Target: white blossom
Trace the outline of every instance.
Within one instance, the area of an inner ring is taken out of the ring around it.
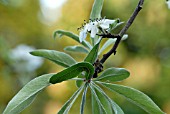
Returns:
[[[115,21],[116,20],[104,19],[98,19],[100,20],[91,21],[90,19],[90,22],[85,24],[80,30],[79,37],[80,42],[84,41],[87,36],[87,33],[90,32],[90,37],[93,38],[99,33],[99,28],[103,29],[104,30],[110,29],[109,28],[111,23],[112,25]]]
[[[166,3],[168,5],[168,9],[170,9],[170,0],[167,0]]]
[[[114,23],[116,20],[102,19],[104,20],[101,20],[98,22],[100,27],[103,29],[109,29],[109,25]]]

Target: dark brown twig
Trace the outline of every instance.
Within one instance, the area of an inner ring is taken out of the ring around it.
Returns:
[[[103,64],[110,56],[111,55],[114,53],[114,55],[116,54],[116,50],[122,38],[122,37],[126,32],[132,24],[138,14],[142,8],[144,1],[145,0],[140,0],[136,8],[131,16],[124,27],[123,28],[119,33],[118,35],[107,34],[101,35],[100,36],[108,38],[117,38],[116,42],[115,43],[109,52],[103,55],[103,57],[100,61],[101,64]],[[101,73],[101,68],[97,67],[95,69],[95,74],[94,72],[93,78],[97,77],[97,75],[99,72],[100,71]]]

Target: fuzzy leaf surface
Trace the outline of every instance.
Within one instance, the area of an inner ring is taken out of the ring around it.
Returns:
[[[81,53],[85,53],[86,55],[89,51],[85,48],[81,46],[68,46],[64,48],[65,51],[76,52]]]
[[[62,107],[59,111],[58,114],[68,114],[68,112],[77,98],[81,92],[83,88],[84,87],[80,87],[70,98]]]
[[[79,36],[71,32],[62,30],[58,30],[54,32],[54,37],[53,35],[54,39],[58,34],[60,38],[61,37],[64,35],[67,36],[71,38],[79,43],[80,43],[79,38]],[[90,49],[92,48],[91,44],[89,42],[85,41],[84,40],[81,44],[86,47]]]
[[[38,49],[40,50],[36,50],[29,53],[32,54],[32,55],[42,57],[52,61],[59,65],[64,67],[68,67],[72,65],[76,64],[76,60],[75,60],[69,55],[63,52],[55,51],[56,50],[52,50]]]
[[[114,45],[115,41],[116,43],[116,38],[114,39],[108,39],[103,45],[99,51],[98,54],[99,55],[106,49],[110,46],[113,45]],[[128,36],[126,33],[125,36],[124,34],[121,40],[125,40],[129,37]]]
[[[27,107],[31,104],[37,95],[37,93],[44,89],[46,87],[50,85],[49,80],[54,74],[46,74],[41,76],[40,76],[32,80],[23,87],[12,99],[8,104],[6,108],[3,113],[4,114],[18,114]]]
[[[93,4],[92,11],[91,12],[90,19],[94,19],[99,18],[101,17],[101,13],[103,5],[104,0],[95,0]]]
[[[105,71],[103,71],[101,75],[95,79],[93,80],[96,81],[110,82],[114,82],[123,80],[129,77],[130,74],[129,71],[125,70],[127,69],[121,68],[110,68],[106,69]]]
[[[115,84],[105,83],[99,83],[101,84],[112,91],[118,93],[126,98],[133,103],[134,103],[138,106],[145,110],[147,112],[151,114],[165,114],[149,97],[140,91],[133,88],[132,88],[125,86]]]

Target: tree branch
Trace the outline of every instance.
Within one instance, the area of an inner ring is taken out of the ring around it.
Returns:
[[[100,61],[101,64],[103,64],[110,56],[111,55],[114,53],[114,55],[116,54],[116,50],[122,38],[122,37],[126,32],[132,24],[134,21],[136,17],[142,8],[144,1],[145,0],[139,0],[139,2],[136,8],[129,19],[126,24],[123,28],[119,33],[118,35],[114,35],[110,34],[106,35],[101,35],[99,36],[110,38],[117,38],[116,42],[115,43],[109,52],[103,55],[103,57]],[[101,66],[100,68],[99,66],[95,68],[95,72],[93,76],[93,78],[96,78],[98,73],[101,72]]]

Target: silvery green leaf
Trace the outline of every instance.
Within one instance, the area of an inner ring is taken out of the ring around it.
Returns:
[[[79,38],[79,36],[71,32],[62,30],[58,30],[54,32],[54,37],[53,35],[54,39],[58,34],[60,38],[62,36],[64,35],[67,36],[71,38],[79,43],[80,43]],[[91,49],[92,47],[90,43],[84,40],[81,44],[87,48]]]
[[[98,18],[102,17],[101,16],[101,13],[103,5],[104,0],[95,0],[93,4],[92,11],[91,12],[90,19],[93,19],[91,20]]]
[[[116,40],[117,39],[108,39],[103,45],[99,51],[98,54],[99,55],[108,47],[111,45],[115,45],[114,44]]]
[[[109,101],[111,106],[114,111],[115,114],[124,114],[123,110],[110,98],[109,98],[103,90],[97,85],[93,82],[92,85],[93,83],[94,88],[96,88],[100,93],[101,91],[101,95],[102,93],[104,97],[105,96],[108,101]]]
[[[99,51],[98,54],[99,55],[103,53],[103,51],[111,45],[114,45],[115,41],[116,43],[116,38],[112,39],[108,39],[103,45]],[[129,37],[128,36],[126,33],[125,36],[124,34],[121,40],[125,40]]]
[[[106,110],[101,102],[98,97],[93,86],[91,84],[89,84],[90,90],[91,90],[91,94],[94,96],[94,99],[92,99],[97,102],[98,105],[100,108],[99,109],[100,109],[100,113],[99,114],[108,114],[106,113]],[[92,108],[94,108],[95,106],[92,106]],[[92,109],[94,111],[95,109]],[[95,100],[94,99],[95,99]],[[95,114],[95,113],[94,114]]]
[[[83,88],[83,86],[79,88],[71,97],[63,106],[58,113],[59,114],[68,114],[68,112],[77,98],[81,92]]]
[[[95,91],[97,96],[98,96],[99,99],[107,114],[113,114],[112,108],[109,100],[102,92],[101,89],[96,89],[96,88],[92,83],[92,87],[93,87]]]
[[[101,110],[100,106],[97,101],[95,96],[91,91],[92,103],[92,114],[101,114],[101,111],[99,110]]]
[[[8,104],[3,113],[4,114],[18,114],[32,103],[35,98],[40,91],[42,90],[46,87],[50,85],[49,80],[54,74],[46,74],[41,76],[40,76],[32,80],[23,87],[12,99]]]
[[[101,18],[101,13],[103,5],[104,0],[95,0],[93,4],[90,16],[91,17],[89,18],[93,20],[99,18],[97,19]],[[91,38],[92,44],[95,45],[98,38],[98,36],[94,37],[96,38]]]
[[[64,67],[68,67],[72,65],[76,64],[76,61],[69,55],[63,52],[55,51],[56,50],[52,50],[38,49],[40,50],[36,50],[29,53],[32,54],[32,55],[42,57],[52,61],[59,65],[63,66]]]
[[[132,88],[125,86],[115,84],[105,83],[100,82],[100,84],[101,84],[105,87],[114,92],[118,93],[126,98],[130,101],[143,109],[147,112],[151,114],[165,114],[149,97],[140,91],[133,88]]]
[[[115,68],[111,67],[113,68],[109,68],[103,71],[101,75],[94,79],[94,81],[98,81],[109,82],[114,82],[123,80],[129,77],[130,74],[129,71],[125,70],[127,69],[121,68]]]
[[[68,46],[64,48],[65,51],[76,52],[81,53],[85,53],[86,55],[89,51],[85,48],[81,46]]]
[[[84,110],[86,99],[86,95],[88,87],[88,83],[86,83],[84,87],[84,91],[82,97],[82,99],[80,107],[80,114],[84,114]]]

